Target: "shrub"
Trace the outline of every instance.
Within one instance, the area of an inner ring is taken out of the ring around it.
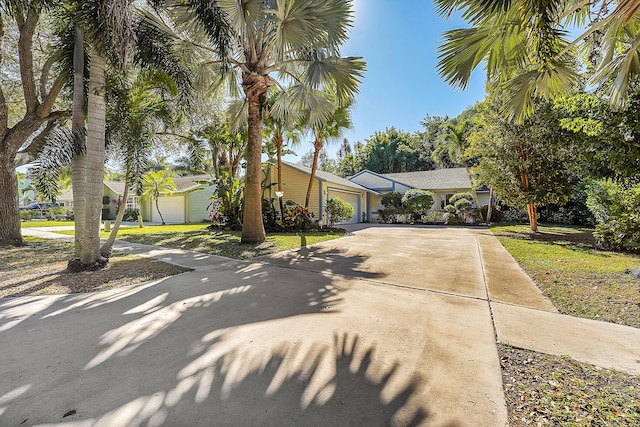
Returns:
[[[283,228],[289,230],[308,230],[314,228],[313,221],[314,214],[308,209],[296,204],[293,206],[287,204],[283,217]]]
[[[130,209],[126,209],[123,215],[123,221],[134,221],[138,220],[139,213],[138,210],[129,208]]]
[[[378,210],[379,220],[383,223],[393,223],[398,221],[398,216],[404,214],[405,210],[402,203],[402,196],[399,192],[384,193],[381,199],[381,203],[385,208]]]
[[[62,206],[56,206],[49,209],[49,216],[54,220],[63,220],[68,218],[70,213],[70,210]]]
[[[605,249],[635,252],[640,252],[640,214],[637,209],[640,204],[640,183],[627,188],[611,180],[602,180],[600,181],[591,181],[587,186],[587,205],[595,217],[596,225],[595,237],[599,246]]]
[[[527,211],[522,209],[512,208],[508,208],[502,211],[503,215],[503,221],[507,222],[524,223],[528,223],[529,219]]]
[[[327,204],[325,210],[327,214],[327,218],[330,226],[332,226],[338,222],[350,220],[353,216],[354,212],[354,207],[339,197],[335,197],[327,200]]]
[[[430,210],[425,213],[427,214],[422,215],[421,220],[424,223],[432,223],[430,224],[444,223],[445,221],[445,213],[441,211],[435,210]]]
[[[492,210],[490,222],[494,223],[498,223],[502,221],[503,217],[502,211],[498,208],[495,204],[492,208]],[[489,205],[484,205],[481,209],[482,217],[486,219],[487,218],[488,210]]]
[[[426,190],[416,189],[412,189],[405,192],[402,198],[402,203],[408,214],[412,215],[415,220],[420,220],[421,216],[431,209],[433,202],[433,197],[432,193]]]
[[[26,221],[30,221],[36,218],[37,214],[37,212],[33,210],[20,210],[20,214],[21,220]]]
[[[395,208],[401,208],[403,205],[402,200],[403,196],[397,192],[393,192],[389,193],[384,193],[381,199],[381,204],[386,208],[392,207]]]
[[[457,193],[449,198],[449,204],[445,208],[448,214],[445,218],[445,223],[448,224],[465,222],[466,220],[475,218],[475,213],[473,209],[473,196],[469,193]]]
[[[262,199],[262,206],[263,224],[266,231],[274,231],[279,229],[279,226],[277,222],[278,212],[275,208],[274,203],[274,199]]]

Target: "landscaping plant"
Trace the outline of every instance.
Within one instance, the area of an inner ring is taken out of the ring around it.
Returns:
[[[354,212],[354,208],[349,203],[338,197],[327,200],[327,205],[325,209],[327,216],[328,222],[331,227],[335,224],[339,222],[350,220],[353,216]]]

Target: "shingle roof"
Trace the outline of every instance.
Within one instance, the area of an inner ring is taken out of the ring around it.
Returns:
[[[346,179],[330,173],[321,170],[317,170],[315,175],[317,178],[327,182],[340,185],[351,188],[365,191],[377,194],[376,192]],[[311,174],[311,168],[289,162],[283,161],[282,163],[287,166],[309,175]]]
[[[398,173],[380,174],[382,176],[415,188],[430,190],[471,189],[471,183],[465,168],[449,168],[447,169],[441,169],[425,171]]]

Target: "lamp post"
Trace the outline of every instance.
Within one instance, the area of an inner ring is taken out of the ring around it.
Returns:
[[[275,194],[278,197],[281,215],[281,224],[284,225],[284,216],[282,198],[285,192],[281,191],[276,191]]]

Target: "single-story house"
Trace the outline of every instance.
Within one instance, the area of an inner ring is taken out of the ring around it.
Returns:
[[[198,182],[210,181],[209,175],[194,175],[196,176],[174,177],[176,188],[174,192],[168,195],[161,195],[158,199],[158,205],[166,223],[196,223],[210,220],[208,208],[213,190],[213,186]],[[131,188],[128,195],[126,208],[139,210],[144,221],[161,222],[160,217],[156,209],[155,200],[141,200]],[[107,196],[110,202],[103,205],[106,219],[114,219],[116,215],[116,206],[113,202],[114,199],[121,199],[124,194],[124,182],[116,181],[103,181],[103,196]],[[71,188],[59,196],[57,201],[69,208],[73,208],[73,192]]]
[[[410,189],[424,189],[432,192],[434,197],[433,209],[443,210],[448,203],[450,197],[457,193],[472,191],[471,181],[465,168],[448,168],[426,171],[380,174],[367,170],[362,171],[348,178],[352,182],[379,193],[398,192],[402,194]],[[377,216],[377,211],[383,208],[380,202],[382,196],[374,196],[371,200],[371,210],[368,215],[374,220]],[[489,205],[489,189],[485,186],[476,191],[480,206]]]
[[[314,219],[321,220],[326,224],[324,212],[327,200],[338,196],[353,206],[354,213],[351,219],[344,223],[356,223],[370,220],[371,204],[372,197],[380,197],[379,192],[363,187],[357,183],[330,173],[317,170],[312,185],[310,202],[308,207],[314,214]],[[282,161],[282,197],[283,201],[291,200],[300,205],[304,206],[311,170],[310,168],[289,162]],[[277,166],[272,162],[267,179],[267,188],[265,192],[265,197],[277,200]]]

